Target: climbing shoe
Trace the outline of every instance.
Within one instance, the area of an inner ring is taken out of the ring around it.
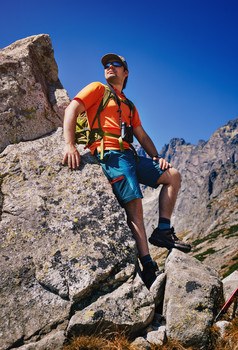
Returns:
[[[149,242],[154,245],[160,247],[164,247],[170,250],[170,249],[175,248],[182,251],[186,253],[190,252],[191,248],[191,246],[179,240],[174,231],[173,227],[169,229],[162,229],[156,228],[149,239]]]
[[[150,289],[151,286],[155,280],[158,275],[158,267],[156,262],[152,261],[145,264],[145,265],[142,272],[142,279],[148,289]]]

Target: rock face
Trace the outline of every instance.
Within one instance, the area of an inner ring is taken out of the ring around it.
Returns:
[[[45,349],[47,344],[51,344],[51,349],[62,349],[62,335],[69,336],[87,330],[101,322],[106,326],[111,325],[129,329],[134,335],[144,329],[153,319],[155,311],[157,295],[161,295],[161,288],[156,288],[156,282],[151,291],[157,290],[155,296],[147,290],[135,269],[137,254],[134,241],[126,225],[124,216],[99,166],[91,155],[81,149],[82,161],[80,170],[73,172],[60,164],[63,150],[62,130],[60,129],[53,135],[33,141],[8,146],[1,155],[0,171],[1,175],[1,279],[2,283],[1,298],[1,349],[18,348],[23,349]],[[176,251],[171,253],[165,271],[168,281],[166,285],[165,303],[165,315],[170,330],[173,317],[169,305],[174,304],[173,295],[169,296],[173,267],[175,276],[182,276],[181,270],[188,266],[183,280],[179,279],[179,283],[194,284],[194,259]],[[209,288],[213,288],[213,271],[210,278],[205,267],[200,266],[199,273],[205,270],[205,277],[209,282],[196,285],[198,296],[202,295],[204,288],[208,289],[203,307],[209,307],[206,323],[200,322],[203,331],[212,319],[214,305],[217,299],[218,281],[214,295],[209,295]],[[184,294],[180,294],[181,300],[179,305],[176,299],[176,310],[179,315],[179,306],[183,309]],[[181,287],[173,285],[175,293]],[[192,298],[197,303],[196,292]],[[197,317],[194,310],[194,323]],[[160,282],[164,285],[164,276]],[[179,259],[181,264],[174,263]]]
[[[214,267],[220,272],[221,276],[231,273],[236,267],[236,259],[238,248],[237,242],[238,218],[237,214],[238,174],[238,117],[213,133],[209,141],[200,141],[197,146],[186,143],[183,139],[172,139],[168,145],[165,145],[160,154],[169,161],[180,171],[182,180],[181,186],[172,219],[172,222],[180,236],[192,243],[193,249],[190,254]],[[160,189],[153,191],[147,188],[144,191],[144,214],[148,236],[151,234],[153,225],[157,225],[158,205],[158,197]]]
[[[206,143],[201,141],[195,146],[187,144],[182,140],[172,140],[169,145],[162,150],[162,154],[176,167],[180,170],[182,178],[181,194],[176,206],[175,211],[177,230],[182,231],[191,231],[196,239],[202,231],[203,232],[211,226],[215,227],[220,219],[220,223],[228,217],[224,207],[219,202],[219,197],[226,189],[228,192],[237,181],[238,147],[238,117],[217,130]],[[236,221],[235,210],[229,215],[231,223]],[[231,199],[230,207],[234,206],[238,202]],[[193,220],[190,217],[193,213],[196,214],[198,210],[200,215],[194,215]]]
[[[2,349],[14,343],[20,343],[28,339],[34,340],[48,329],[55,328],[69,318],[75,308],[83,308],[91,299],[103,295],[116,288],[133,275],[137,256],[135,245],[125,221],[124,216],[99,166],[91,155],[82,151],[82,163],[79,171],[72,172],[61,165],[63,149],[62,130],[60,129],[51,136],[35,141],[8,146],[0,157],[1,191],[1,280],[2,284],[1,301],[1,332],[3,336]],[[9,330],[9,320],[11,320],[11,326]]]
[[[1,136],[0,145],[0,152],[9,144],[27,140],[32,140],[50,132],[62,125],[63,113],[65,108],[69,102],[69,98],[66,91],[63,88],[58,78],[58,68],[54,58],[54,54],[50,38],[49,36],[44,34],[26,38],[18,41],[0,51],[0,132]]]
[[[77,311],[70,321],[67,330],[68,335],[89,330],[90,326],[93,330],[100,322],[100,325],[106,327],[112,325],[122,326],[127,328],[131,333],[136,333],[152,322],[155,308],[155,304],[152,296],[141,282],[141,277],[137,274],[136,278],[131,277],[128,281],[111,293],[100,297],[97,301],[91,304],[81,311]]]

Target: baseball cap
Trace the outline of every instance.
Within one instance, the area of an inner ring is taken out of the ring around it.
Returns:
[[[122,64],[126,70],[128,70],[128,66],[126,61],[125,58],[119,55],[113,54],[114,53],[111,53],[104,55],[101,60],[101,62],[103,65],[104,66],[111,60],[116,60],[122,63]]]

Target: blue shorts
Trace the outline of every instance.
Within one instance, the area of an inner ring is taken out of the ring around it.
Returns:
[[[100,158],[100,153],[95,152],[95,156],[101,165],[106,176],[112,186],[113,191],[122,207],[126,203],[134,199],[143,197],[139,183],[154,188],[158,188],[157,182],[158,178],[165,172],[159,168],[159,163],[148,158],[139,156],[139,161],[132,150],[125,150],[124,152],[111,150],[104,151],[104,156],[102,160]]]

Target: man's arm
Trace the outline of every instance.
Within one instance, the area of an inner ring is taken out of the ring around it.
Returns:
[[[134,134],[138,141],[149,156],[153,158],[153,160],[159,160],[160,167],[163,171],[164,170],[171,167],[171,164],[166,161],[165,159],[158,157],[155,156],[158,155],[158,152],[153,142],[149,136],[145,131],[143,127],[140,125],[134,129]]]
[[[74,169],[79,166],[80,162],[80,156],[78,151],[76,147],[75,146],[75,135],[76,123],[78,114],[79,114],[85,111],[85,107],[84,107],[83,103],[77,100],[72,100],[68,107],[65,110],[63,130],[64,130],[65,145],[63,161],[62,162],[63,166],[67,161],[68,163],[68,167]]]

